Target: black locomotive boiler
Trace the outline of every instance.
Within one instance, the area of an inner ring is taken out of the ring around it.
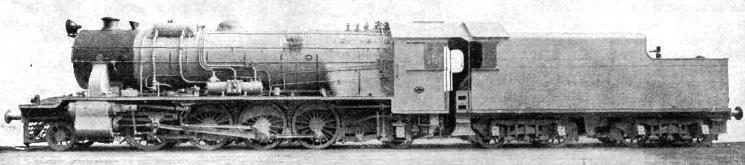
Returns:
[[[119,29],[117,18],[103,17],[104,27],[99,30],[84,30],[69,19],[66,24],[68,36],[75,38],[71,60],[77,82],[85,91],[75,95],[36,99],[19,106],[20,114],[5,114],[5,121],[22,120],[25,145],[45,141],[52,149],[61,151],[93,144],[126,141],[132,146],[145,150],[157,150],[188,142],[201,149],[213,150],[231,144],[244,144],[255,149],[270,149],[281,143],[294,141],[307,148],[321,149],[340,141],[360,141],[379,139],[386,147],[407,148],[416,138],[453,137],[465,139],[481,147],[496,148],[506,144],[522,142],[545,146],[561,146],[576,142],[579,136],[595,138],[606,144],[632,146],[656,143],[669,144],[708,145],[726,130],[726,121],[733,117],[740,120],[743,110],[729,107],[727,59],[695,58],[677,59],[648,57],[644,36],[636,34],[554,34],[508,33],[499,23],[467,23],[419,22],[396,24],[382,22],[335,31],[277,32],[245,32],[236,21],[221,22],[216,30],[172,23],[155,24],[151,29],[140,29],[137,22],[130,22],[130,28]]]

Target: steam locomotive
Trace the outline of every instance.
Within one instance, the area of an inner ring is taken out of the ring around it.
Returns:
[[[19,105],[20,114],[5,113],[5,121],[22,120],[24,144],[47,142],[50,148],[60,151],[87,147],[94,143],[125,142],[141,150],[157,150],[188,142],[199,149],[212,150],[231,144],[243,144],[255,149],[271,149],[284,142],[296,142],[306,148],[321,149],[341,141],[362,141],[378,139],[388,148],[407,148],[418,138],[454,137],[466,140],[480,147],[497,148],[506,144],[521,143],[558,147],[577,142],[579,136],[591,137],[609,145],[635,146],[653,144],[682,144],[705,147],[726,131],[726,121],[733,117],[739,120],[744,115],[740,107],[729,109],[727,59],[696,58],[682,59],[660,58],[658,46],[655,59],[648,55],[644,36],[635,34],[526,34],[509,33],[498,23],[468,23],[420,22],[397,24],[382,22],[335,31],[279,32],[247,32],[235,21],[221,22],[216,30],[208,30],[203,26],[180,25],[171,22],[158,24],[149,29],[139,29],[139,23],[131,21],[128,29],[118,28],[119,19],[104,16],[102,30],[81,30],[81,26],[70,20],[65,23],[68,36],[75,38],[71,60],[77,82],[85,91],[74,95],[33,99],[31,104]]]

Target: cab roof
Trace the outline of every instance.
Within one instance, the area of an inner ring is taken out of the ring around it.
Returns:
[[[509,35],[501,24],[497,22],[469,22],[449,23],[438,21],[418,21],[410,23],[398,23],[391,24],[391,34],[393,38],[429,39],[462,38],[469,41],[476,40],[484,40],[504,38],[508,38]]]

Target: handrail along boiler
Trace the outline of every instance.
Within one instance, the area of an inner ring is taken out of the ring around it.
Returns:
[[[407,148],[416,138],[455,137],[470,141],[480,147],[495,148],[506,144],[524,142],[545,146],[562,146],[576,142],[579,136],[588,136],[610,145],[636,146],[655,143],[668,144],[710,145],[717,135],[726,132],[726,121],[733,116],[739,120],[743,111],[738,107],[732,111],[728,106],[727,59],[692,58],[688,59],[661,59],[657,48],[657,58],[648,58],[644,36],[632,34],[531,34],[507,33],[499,23],[468,23],[416,22],[404,24],[374,23],[338,31],[276,32],[247,32],[235,21],[223,21],[214,32],[202,26],[179,25],[171,22],[153,25],[152,29],[138,29],[139,23],[130,20],[130,29],[118,29],[119,18],[103,17],[104,27],[99,30],[81,30],[81,26],[70,20],[65,23],[68,36],[75,38],[72,54],[72,63],[78,84],[86,91],[80,94],[32,100],[32,104],[19,105],[21,114],[6,113],[5,121],[22,120],[25,145],[46,141],[53,150],[65,150],[121,140],[142,150],[157,150],[188,142],[201,149],[213,150],[231,144],[244,144],[255,149],[269,149],[289,140],[308,148],[321,149],[340,141],[362,141],[379,138],[386,147]]]

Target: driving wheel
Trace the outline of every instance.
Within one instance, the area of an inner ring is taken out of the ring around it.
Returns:
[[[206,126],[228,125],[232,125],[233,121],[232,117],[226,109],[216,105],[204,105],[196,108],[190,113],[186,117],[184,120],[184,124],[192,124]],[[204,134],[198,134],[196,138],[190,140],[189,142],[196,147],[203,150],[213,150],[221,148],[231,142],[231,140],[229,137],[217,135],[202,133]],[[206,131],[215,131],[228,130],[223,128],[205,128]]]
[[[336,142],[341,131],[341,125],[340,116],[332,109],[327,106],[319,104],[303,106],[298,113],[294,113],[292,121],[294,135],[309,136],[310,138],[299,139],[298,142],[304,147],[312,149],[322,149],[327,147]]]
[[[273,148],[284,141],[276,136],[281,135],[286,127],[286,120],[284,112],[279,107],[272,105],[256,105],[244,109],[238,121],[242,125],[254,127],[253,131],[257,137],[253,139],[245,139],[246,145],[253,149],[264,150]]]

